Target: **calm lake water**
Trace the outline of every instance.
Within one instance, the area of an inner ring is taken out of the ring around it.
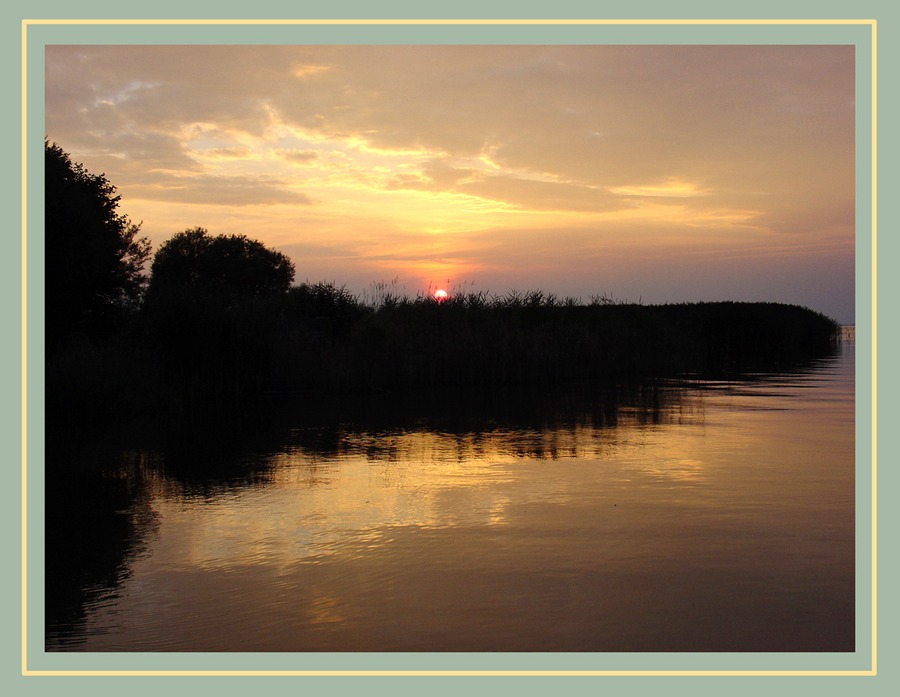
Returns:
[[[385,396],[309,410],[283,404],[257,423],[210,433],[185,426],[186,436],[142,440],[76,439],[47,451],[66,475],[48,475],[46,648],[54,651],[854,651],[854,344],[845,342],[838,356],[817,361],[806,370],[725,382],[692,381],[566,396],[535,393],[501,398],[432,395],[404,402]]]

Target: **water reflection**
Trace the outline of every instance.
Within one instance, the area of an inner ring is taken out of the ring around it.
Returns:
[[[158,528],[159,518],[152,505],[152,493],[146,485],[138,456],[117,449],[91,448],[76,441],[63,451],[48,443],[47,458],[59,458],[61,467],[47,479],[45,494],[45,610],[48,643],[64,648],[72,642],[79,643],[87,621],[88,608],[114,602],[119,587],[131,574],[130,563],[145,550],[148,542]]]
[[[376,395],[341,403],[278,403],[254,422],[183,438],[169,428],[143,438],[128,454],[87,455],[94,465],[48,491],[48,648],[52,650],[333,651],[558,650],[562,651],[853,650],[853,396],[852,351],[801,372],[716,382],[685,380],[605,390],[482,395]]]

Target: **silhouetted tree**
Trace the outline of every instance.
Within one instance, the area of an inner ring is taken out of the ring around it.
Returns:
[[[242,235],[212,236],[203,228],[194,228],[176,234],[160,246],[154,258],[144,310],[149,339],[160,369],[160,380],[168,392],[167,408],[185,407],[189,409],[238,406],[263,391],[270,370],[272,348],[294,272],[294,266],[286,256]]]
[[[95,335],[108,329],[114,319],[123,313],[136,308],[146,283],[143,267],[150,253],[150,243],[146,238],[137,236],[140,227],[118,212],[120,197],[105,176],[92,174],[54,143],[45,142],[45,242],[46,340],[48,352],[53,352],[66,338],[76,334]]]
[[[160,246],[152,264],[148,298],[214,297],[219,300],[257,298],[287,293],[294,276],[294,265],[285,255],[243,235],[228,235],[210,236],[207,230],[199,227],[178,233]]]

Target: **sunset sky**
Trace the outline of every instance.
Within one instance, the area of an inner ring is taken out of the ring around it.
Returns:
[[[199,225],[214,233],[243,233],[291,256],[297,268],[296,282],[328,280],[363,295],[377,282],[397,281],[397,290],[412,295],[438,285],[492,292],[537,289],[589,299],[593,294],[649,303],[709,300],[763,300],[802,304],[845,322],[854,321],[854,46],[155,46],[51,46],[46,49],[46,136],[93,173],[104,173],[123,197],[120,210],[141,226],[155,247],[175,233]]]

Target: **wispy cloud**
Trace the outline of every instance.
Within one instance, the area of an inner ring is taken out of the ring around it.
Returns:
[[[576,275],[590,277],[591,256],[614,250],[624,264],[647,252],[647,239],[666,244],[680,236],[683,248],[714,249],[724,235],[737,244],[791,254],[796,244],[835,234],[852,240],[854,220],[854,52],[848,46],[147,46],[51,46],[46,49],[46,134],[93,171],[104,172],[123,194],[123,207],[158,242],[176,232],[169,226],[183,220],[213,228],[217,225],[284,244],[321,244],[358,226],[380,240],[380,252],[366,246],[348,247],[348,275],[360,275],[393,258],[412,281],[416,259],[466,269],[522,268],[521,288],[532,278],[555,278],[561,287]],[[454,254],[450,237],[429,252],[430,235],[451,234],[461,246],[479,229],[496,238]],[[561,258],[552,275],[540,274],[541,259]],[[761,270],[748,262],[748,285]],[[420,251],[407,247],[418,235]]]

